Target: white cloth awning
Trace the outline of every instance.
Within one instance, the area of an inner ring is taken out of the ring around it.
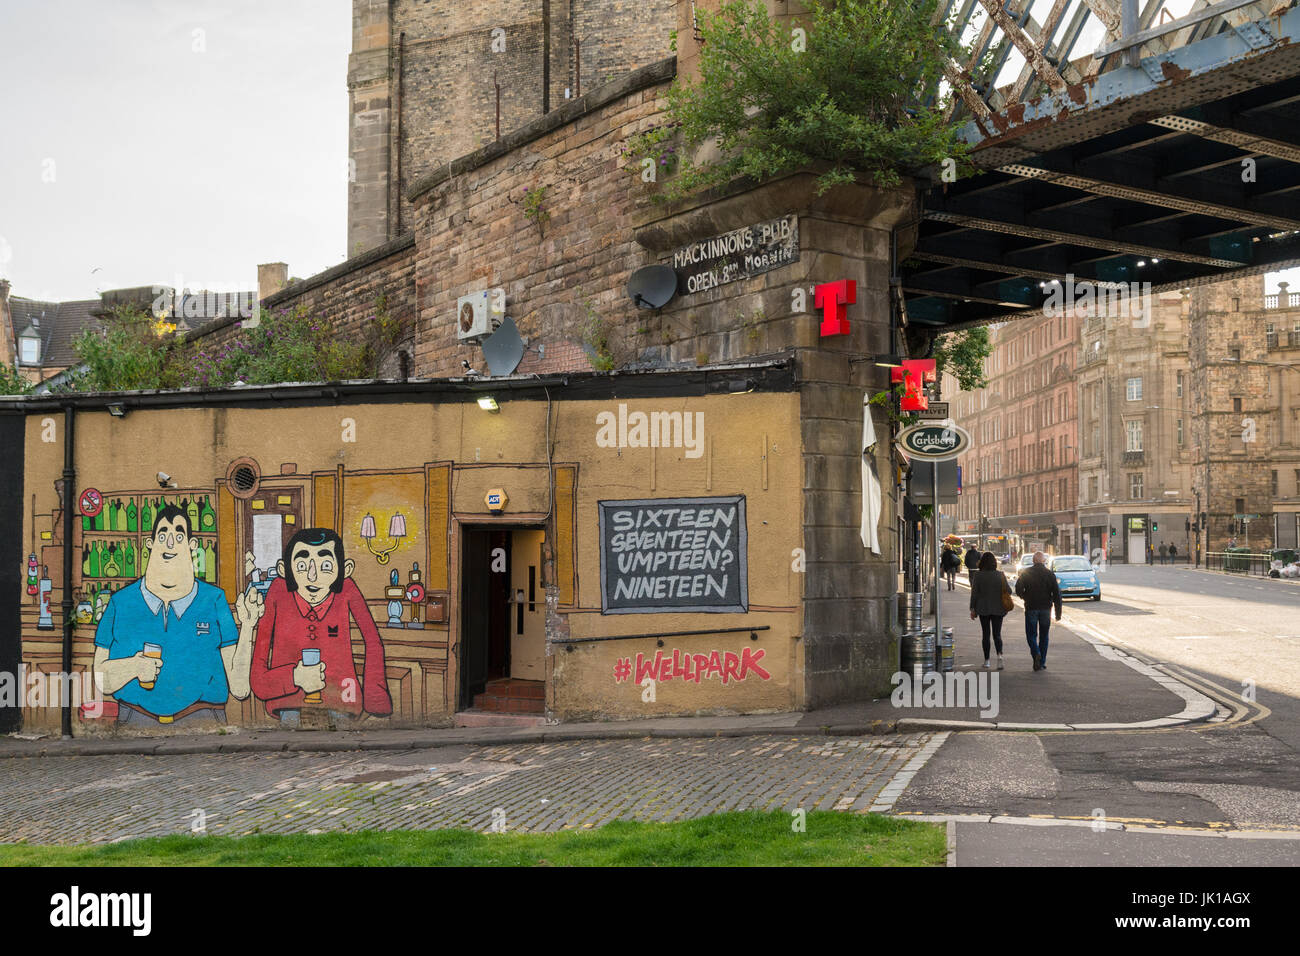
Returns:
[[[882,492],[875,459],[875,448],[877,441],[869,402],[870,396],[863,394],[864,417],[862,447],[862,497],[861,536],[864,547],[876,554],[881,554],[878,531],[878,526],[882,508]]]

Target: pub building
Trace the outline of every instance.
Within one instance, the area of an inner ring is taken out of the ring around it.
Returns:
[[[11,398],[0,400],[0,534],[10,575],[0,594],[0,672],[79,673],[141,653],[162,663],[120,662],[105,701],[64,708],[0,698],[0,726],[74,733],[195,732],[197,715],[242,727],[472,725],[791,711],[888,694],[899,661],[898,593],[918,588],[926,546],[906,491],[907,461],[894,445],[895,417],[866,400],[890,386],[890,365],[927,342],[900,322],[892,285],[917,215],[914,183],[887,190],[859,182],[816,194],[816,169],[661,203],[632,156],[612,160],[629,137],[660,121],[676,63],[669,59],[588,93],[413,184],[411,233],[261,300],[267,311],[305,307],[347,330],[384,302],[403,327],[401,372],[379,381]],[[557,199],[544,230],[528,219],[519,197],[540,183]],[[152,592],[151,569],[198,596],[173,608]],[[197,331],[197,345],[240,334],[232,325]],[[24,577],[33,554],[39,582],[34,594]]]

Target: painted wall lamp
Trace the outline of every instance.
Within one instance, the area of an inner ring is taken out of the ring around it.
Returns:
[[[373,542],[377,535],[376,525],[374,517],[369,514],[365,515],[362,521],[360,534],[371,554],[375,556],[379,564],[385,565],[389,562],[391,553],[401,545],[401,539],[405,537],[407,533],[405,517],[398,511],[390,519],[388,535],[393,542],[391,546],[383,550],[376,551]]]

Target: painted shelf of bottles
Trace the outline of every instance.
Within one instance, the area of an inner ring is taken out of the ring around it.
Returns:
[[[143,575],[147,566],[148,553],[143,544],[149,539],[156,515],[168,505],[175,505],[187,514],[197,548],[191,550],[196,579],[214,584],[217,580],[218,556],[216,535],[217,517],[211,494],[200,491],[155,496],[147,493],[109,493],[104,496],[104,506],[97,516],[82,515],[82,591],[78,598],[78,622],[84,624],[98,619],[110,595]]]

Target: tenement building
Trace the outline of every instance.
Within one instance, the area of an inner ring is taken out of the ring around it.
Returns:
[[[1035,317],[990,328],[991,353],[986,362],[987,386],[972,393],[957,392],[955,382],[948,382],[943,394],[953,396],[952,417],[972,434],[973,450],[961,459],[963,492],[956,508],[958,534],[977,532],[982,514],[990,531],[1019,533],[1027,545],[1048,546],[1058,553],[1071,553],[1080,547],[1076,506],[1076,415],[1075,368],[1079,319],[1072,310],[1046,310]]]
[[[1189,367],[1188,342],[1190,299],[1180,291],[1148,295],[1142,308],[1099,310],[1083,319],[1078,346],[1079,449],[1078,505],[1083,547],[1092,557],[1127,563],[1144,563],[1172,547],[1180,557],[1195,553],[1191,521],[1195,503],[1192,476],[1195,407]]]
[[[1283,284],[1279,295],[1265,296],[1263,276],[1193,289],[1190,323],[1190,384],[1195,410],[1192,427],[1194,454],[1190,464],[1195,507],[1206,519],[1200,538],[1204,550],[1221,551],[1232,542],[1258,550],[1273,547],[1296,547],[1300,504],[1300,297]]]

